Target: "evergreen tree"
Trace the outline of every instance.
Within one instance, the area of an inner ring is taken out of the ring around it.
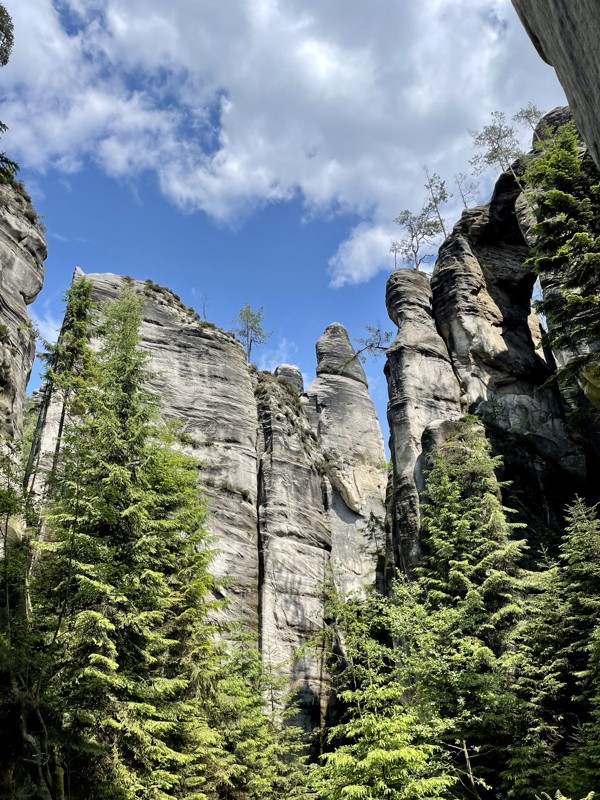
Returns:
[[[398,631],[398,608],[393,609],[388,599],[374,595],[364,600],[350,600],[344,603],[331,596],[328,611],[332,621],[328,632],[339,655],[336,679],[336,695],[344,710],[342,720],[327,732],[325,753],[312,775],[312,785],[318,797],[327,800],[354,798],[362,800],[444,798],[457,778],[450,773],[439,743],[442,724],[434,715],[423,713],[411,697],[402,655],[394,648],[394,639]],[[410,624],[411,615],[406,613],[401,621],[402,635],[411,638],[403,624]],[[420,612],[418,605],[411,610]]]
[[[583,500],[577,498],[566,514],[567,529],[561,548],[560,564],[557,575],[559,592],[562,600],[560,625],[555,629],[556,660],[562,668],[559,674],[561,691],[553,710],[558,717],[564,719],[563,726],[567,728],[563,737],[572,736],[570,752],[557,771],[564,776],[562,785],[572,794],[582,794],[599,789],[600,761],[600,521],[597,517],[596,507],[588,507]],[[566,749],[563,741],[562,753]]]
[[[197,494],[197,463],[175,448],[174,432],[156,421],[156,402],[143,386],[147,378],[146,357],[139,348],[140,300],[128,289],[108,307],[94,382],[79,385],[73,399],[73,417],[65,431],[46,513],[46,540],[38,545],[43,554],[32,591],[33,609],[44,655],[36,686],[46,730],[43,746],[55,772],[50,782],[54,799],[63,796],[63,774],[72,798],[201,798],[202,721],[193,685],[198,653],[207,647],[210,635],[204,598],[212,582],[207,570],[210,554],[203,526],[205,509]]]
[[[27,605],[26,584],[29,561],[28,544],[21,520],[24,504],[22,496],[18,454],[10,443],[0,440],[0,676],[0,799],[7,800],[17,797],[18,784],[24,787],[26,776],[16,770],[17,763],[26,755],[21,734],[22,717],[24,708],[24,696],[19,677],[27,667]]]
[[[526,183],[534,189],[530,196],[537,223],[534,229],[536,239],[530,263],[546,283],[545,296],[537,307],[546,317],[549,329],[547,338],[551,347],[568,352],[570,359],[568,372],[578,375],[582,368],[597,368],[598,358],[590,344],[600,340],[600,173],[581,141],[572,121],[537,143],[537,155],[531,160],[525,176]]]
[[[244,345],[247,363],[250,363],[252,350],[253,345],[263,343],[271,337],[272,333],[263,331],[263,306],[255,312],[248,303],[245,303],[239,313],[237,320],[233,322],[234,327],[231,332],[240,339]]]
[[[425,555],[418,579],[433,626],[438,632],[429,666],[417,677],[422,691],[437,708],[439,716],[448,721],[447,744],[454,744],[457,767],[466,775],[466,792],[477,793],[476,782],[486,783],[498,792],[502,768],[509,753],[516,699],[506,683],[511,669],[511,644],[515,626],[521,614],[524,576],[521,566],[524,543],[513,536],[520,525],[508,521],[509,511],[503,507],[495,471],[500,465],[500,459],[492,456],[482,427],[475,417],[465,417],[454,435],[432,455],[431,466],[426,479],[422,526]]]
[[[219,744],[208,772],[208,781],[216,798],[223,800],[300,800],[307,797],[304,743],[300,730],[289,722],[293,707],[284,712],[280,703],[268,702],[274,694],[281,695],[282,685],[261,662],[261,657],[249,637],[237,635],[232,647],[224,649],[220,672],[214,690],[207,703],[207,718],[212,729],[218,732]]]
[[[344,659],[338,695],[348,706],[347,716],[329,733],[329,743],[342,742],[329,754],[315,784],[323,797],[389,797],[447,796],[470,797],[496,796],[507,787],[506,771],[524,705],[510,688],[513,661],[512,643],[516,624],[521,615],[524,574],[519,566],[525,545],[513,537],[518,524],[509,523],[495,475],[500,460],[492,456],[481,425],[471,416],[461,422],[454,436],[433,454],[426,482],[421,532],[426,554],[415,582],[398,581],[391,597],[349,602],[336,616]]]
[[[541,791],[553,793],[558,785],[577,795],[596,789],[600,750],[600,729],[598,725],[598,696],[600,692],[600,671],[598,667],[598,619],[600,608],[600,525],[594,508],[590,508],[579,498],[566,513],[567,526],[558,563],[536,577],[535,591],[529,603],[528,614],[517,639],[516,677],[515,688],[527,704],[528,725],[521,740],[516,745],[511,766],[515,787],[529,787],[529,797]]]
[[[8,63],[12,50],[14,42],[14,26],[10,15],[3,4],[0,4],[0,67],[4,66]],[[12,183],[19,169],[18,164],[9,158],[4,152],[0,152],[0,183]],[[4,123],[0,122],[0,134],[6,133],[7,127]]]

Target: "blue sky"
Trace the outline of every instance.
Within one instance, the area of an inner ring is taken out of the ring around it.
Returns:
[[[423,163],[450,182],[454,173],[467,170],[471,152],[469,131],[481,128],[495,108],[511,114],[531,101],[546,111],[565,100],[552,70],[541,62],[506,0],[218,0],[4,0],[15,25],[15,47],[9,65],[0,72],[1,119],[10,126],[2,147],[22,165],[22,175],[46,224],[49,249],[44,289],[32,310],[44,335],[50,335],[61,317],[61,297],[77,264],[86,272],[111,271],[168,285],[188,304],[200,308],[206,295],[209,319],[228,328],[243,303],[264,307],[265,326],[274,336],[255,353],[260,367],[273,369],[281,361],[297,363],[309,378],[314,373],[314,342],[330,321],[341,321],[354,337],[361,335],[361,323],[385,323],[384,286],[393,261],[388,248],[399,232],[392,220],[403,208],[419,209],[424,200]],[[386,390],[381,361],[366,368],[380,416],[385,417]],[[481,177],[481,200],[489,193],[493,174]],[[447,213],[452,222],[461,210],[452,200]]]

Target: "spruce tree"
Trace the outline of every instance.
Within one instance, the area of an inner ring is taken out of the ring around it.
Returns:
[[[537,222],[534,231],[536,239],[529,262],[546,283],[545,297],[537,306],[546,317],[549,329],[547,338],[550,345],[569,354],[570,362],[567,372],[577,376],[581,369],[597,369],[598,359],[594,345],[600,338],[600,172],[582,144],[575,126],[571,121],[536,144],[537,153],[530,162],[524,180],[533,190],[529,195]]]
[[[47,733],[47,757],[54,765],[53,798],[62,797],[65,781],[72,798],[202,798],[201,756],[204,725],[194,690],[195,656],[209,645],[210,633],[204,600],[211,583],[207,568],[211,556],[204,527],[205,506],[197,494],[197,463],[177,449],[174,432],[157,420],[157,403],[144,386],[148,378],[145,355],[139,348],[141,301],[127,288],[107,309],[93,381],[79,385],[72,399],[70,424],[66,428],[50,491],[45,540],[39,544],[42,555],[32,591],[34,613],[44,655],[36,686]]]
[[[269,700],[275,695],[282,696],[282,681],[273,676],[269,666],[263,666],[261,657],[250,637],[236,633],[231,644],[222,648],[220,669],[212,692],[207,698],[206,707],[207,721],[218,736],[218,748],[207,770],[208,785],[218,800],[302,800],[307,797],[305,755],[306,745],[301,732],[292,722],[293,705],[285,710],[280,702],[275,703]]]
[[[435,635],[432,656],[415,680],[424,694],[449,724],[444,740],[454,753],[454,761],[461,775],[466,794],[478,792],[477,784],[497,792],[502,782],[500,776],[509,754],[516,700],[506,680],[512,668],[512,636],[521,614],[525,575],[521,567],[524,545],[515,535],[520,525],[509,521],[510,511],[503,506],[495,471],[500,465],[500,458],[492,456],[481,424],[472,416],[461,421],[455,434],[431,455],[431,467],[426,478],[422,530],[425,557],[418,574],[418,581]]]
[[[450,771],[440,743],[442,724],[430,708],[426,712],[415,703],[402,649],[398,651],[394,645],[400,630],[404,639],[416,643],[411,634],[415,629],[414,620],[422,617],[419,605],[403,605],[402,612],[388,599],[374,595],[365,599],[355,599],[342,602],[334,596],[329,598],[330,633],[334,653],[338,653],[335,684],[338,703],[343,709],[341,720],[327,732],[325,754],[313,771],[312,786],[321,800],[342,800],[346,798],[373,800],[384,798],[395,800],[429,798],[435,800],[447,797],[449,788],[455,784],[457,776]]]
[[[348,706],[347,714],[328,736],[330,744],[340,743],[326,758],[318,779],[322,797],[417,797],[422,796],[491,797],[507,789],[507,766],[523,706],[510,687],[515,627],[521,615],[524,574],[520,567],[524,544],[514,537],[519,524],[509,522],[495,475],[500,460],[492,456],[481,424],[472,416],[460,422],[455,435],[431,455],[431,466],[426,477],[422,524],[425,558],[415,581],[398,580],[390,597],[347,603],[337,615],[343,658],[338,695]]]

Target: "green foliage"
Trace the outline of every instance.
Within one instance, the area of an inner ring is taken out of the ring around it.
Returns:
[[[149,376],[144,352],[139,347],[142,302],[129,285],[104,311],[105,320],[93,328],[101,350],[91,350],[91,284],[80,280],[71,289],[61,338],[47,357],[47,378],[61,402],[61,431],[38,524],[30,529],[35,541],[19,535],[20,516],[27,505],[21,494],[18,459],[12,456],[0,465],[0,520],[4,526],[0,621],[0,796],[13,797],[18,788],[24,795],[49,800],[147,800],[262,800],[267,798],[299,800],[305,796],[302,743],[298,730],[284,722],[281,706],[266,706],[275,684],[261,668],[259,654],[245,641],[232,649],[215,641],[214,581],[210,574],[211,542],[205,531],[205,505],[198,488],[198,462],[182,453],[179,427],[159,421],[157,399],[145,389]]]
[[[566,351],[571,357],[568,372],[578,374],[582,369],[597,366],[598,357],[588,346],[600,338],[600,174],[589,154],[582,145],[576,129],[572,121],[538,143],[537,155],[530,162],[524,180],[533,189],[530,196],[537,223],[533,230],[536,238],[530,263],[546,284],[544,299],[537,305],[548,321],[548,343],[554,348]]]
[[[14,28],[11,17],[3,4],[0,4],[0,66],[4,66],[8,63],[14,42]]]
[[[427,165],[423,167],[426,177],[425,188],[427,192],[429,209],[438,221],[441,233],[445,239],[447,236],[447,231],[444,219],[442,213],[442,208],[450,199],[454,195],[446,188],[446,182],[436,173],[431,173]]]
[[[527,106],[519,110],[512,118],[514,122],[528,126],[532,131],[534,135],[534,140],[538,141],[540,137],[537,130],[543,115],[542,111],[532,103],[530,101]]]
[[[3,4],[0,4],[0,66],[4,66],[8,63],[14,42],[14,29],[11,17]],[[12,183],[19,169],[18,164],[9,158],[4,152],[0,152],[0,183]],[[0,122],[0,134],[6,132],[7,126]]]
[[[476,201],[478,189],[478,184],[465,173],[459,172],[453,176],[455,184],[462,202],[465,209],[469,208],[472,203]]]
[[[328,742],[334,749],[327,755],[315,781],[322,797],[473,797],[505,789],[503,772],[510,758],[514,720],[522,705],[508,685],[513,667],[513,633],[522,611],[525,576],[520,566],[524,544],[513,538],[518,525],[510,523],[500,500],[495,471],[500,461],[492,456],[482,426],[470,416],[461,422],[454,436],[434,453],[426,481],[422,528],[426,556],[414,582],[398,581],[389,599],[375,596],[336,607],[330,612],[340,649],[342,666],[337,695],[348,709],[340,724],[329,733]]]
[[[341,800],[345,798],[362,798],[375,800],[379,798],[441,798],[447,796],[447,790],[457,779],[448,772],[447,764],[439,745],[433,743],[439,736],[443,724],[429,714],[421,716],[419,708],[407,703],[408,689],[406,669],[391,643],[398,632],[398,622],[409,622],[409,615],[399,621],[398,608],[383,598],[374,595],[364,600],[353,600],[343,603],[334,597],[330,597],[328,611],[332,622],[328,631],[340,659],[336,681],[336,694],[346,710],[342,721],[327,732],[328,751],[323,755],[321,764],[313,769],[312,786],[318,797],[324,800]]]
[[[41,435],[50,401],[59,398],[60,406],[58,427],[55,449],[49,482],[57,466],[63,432],[68,415],[72,413],[77,417],[79,392],[95,382],[97,377],[93,374],[97,364],[90,345],[92,317],[95,307],[92,297],[92,283],[85,278],[75,282],[65,294],[66,307],[64,319],[58,341],[54,344],[45,341],[46,353],[41,357],[46,366],[44,377],[44,395],[36,428],[33,434],[25,469],[24,482],[25,487],[30,487],[38,469],[40,456]]]
[[[237,635],[232,648],[225,655],[212,698],[207,707],[207,718],[212,728],[219,732],[219,748],[208,774],[215,796],[224,800],[302,800],[307,796],[304,748],[301,733],[288,719],[294,708],[282,715],[281,705],[273,699],[281,694],[282,682],[273,676],[271,666],[263,667],[260,655],[248,637]]]
[[[366,354],[375,357],[380,356],[386,352],[392,340],[392,333],[383,329],[381,325],[373,326],[366,324],[361,325],[365,330],[367,334],[365,337],[357,338],[355,340],[358,347],[356,351],[356,356],[363,361]]]
[[[249,363],[251,359],[252,348],[254,344],[261,344],[268,340],[273,333],[263,331],[263,306],[255,312],[248,303],[245,303],[239,313],[237,319],[233,323],[232,333],[241,340],[245,349],[246,359]]]
[[[107,310],[97,367],[89,372],[96,380],[87,382],[80,375],[70,412],[75,416],[65,430],[45,515],[45,538],[37,546],[42,556],[32,589],[33,624],[39,634],[39,650],[43,653],[36,688],[56,767],[66,769],[77,797],[138,798],[146,791],[159,798],[198,797],[195,773],[198,707],[191,690],[193,655],[204,649],[210,635],[204,598],[212,583],[207,571],[210,554],[203,526],[204,508],[197,495],[197,463],[174,448],[174,432],[156,421],[156,402],[143,387],[148,375],[139,342],[140,300],[128,288]],[[70,348],[64,344],[55,355],[53,373],[58,381],[65,374],[56,368]],[[72,349],[82,351],[75,337]]]

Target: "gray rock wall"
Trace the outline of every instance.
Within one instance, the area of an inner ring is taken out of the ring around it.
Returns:
[[[345,595],[357,592],[366,585],[373,585],[377,563],[381,560],[385,546],[384,537],[384,501],[387,479],[386,456],[376,412],[369,393],[365,373],[345,330],[339,323],[332,323],[317,342],[317,377],[307,389],[304,408],[322,452],[324,474],[323,487],[331,538],[331,568],[336,587]]]
[[[405,573],[410,574],[421,558],[419,534],[419,492],[423,489],[422,460],[422,439],[428,427],[436,421],[458,419],[461,413],[459,383],[455,374],[446,344],[436,329],[431,306],[432,297],[429,277],[421,272],[406,269],[395,271],[387,281],[386,302],[389,316],[398,328],[397,336],[388,351],[385,370],[389,391],[388,418],[390,430],[390,448],[393,472],[389,512],[394,561]]]
[[[501,175],[489,204],[465,211],[440,249],[431,280],[418,271],[395,271],[388,282],[387,301],[390,316],[400,329],[388,353],[387,371],[390,399],[388,409],[394,477],[389,520],[397,564],[408,572],[420,561],[418,504],[423,485],[423,452],[443,440],[444,432],[461,413],[477,413],[482,419],[496,452],[504,458],[502,478],[510,483],[503,489],[505,501],[527,523],[532,555],[538,546],[550,544],[560,530],[564,506],[585,486],[590,467],[580,440],[566,424],[564,404],[556,385],[546,384],[555,368],[551,357],[547,360],[541,345],[541,327],[530,303],[535,276],[525,262],[530,252],[519,224],[527,231],[528,222],[518,201],[520,190],[511,174]]]
[[[47,252],[43,231],[31,202],[23,190],[8,184],[0,184],[0,436],[5,437],[10,441],[21,439],[25,390],[35,355],[35,338],[26,307],[34,300],[41,289],[43,280],[43,265]]]
[[[541,57],[554,67],[567,97],[577,124],[596,162],[600,167],[600,49],[598,45],[600,38],[600,12],[597,0],[511,0],[528,34]]]
[[[302,722],[308,729],[319,722],[327,699],[327,678],[319,653],[294,657],[298,647],[308,641],[323,625],[325,582],[333,580],[342,593],[361,591],[374,581],[378,553],[373,518],[383,525],[386,470],[382,436],[364,375],[344,328],[336,323],[318,340],[318,376],[305,395],[299,368],[281,364],[275,375],[260,373],[246,364],[242,345],[229,334],[203,322],[171,292],[150,282],[131,282],[145,300],[141,345],[150,353],[151,389],[160,396],[164,417],[179,419],[186,435],[186,450],[203,462],[200,482],[209,501],[209,525],[217,552],[212,571],[224,581],[223,594],[229,599],[227,618],[241,620],[256,636],[264,657],[287,685],[298,692]],[[43,489],[43,476],[49,467],[57,438],[60,397],[46,397],[45,422],[40,433],[40,467],[33,481],[38,495]],[[126,279],[112,274],[92,274],[93,296],[100,306],[115,296]]]

